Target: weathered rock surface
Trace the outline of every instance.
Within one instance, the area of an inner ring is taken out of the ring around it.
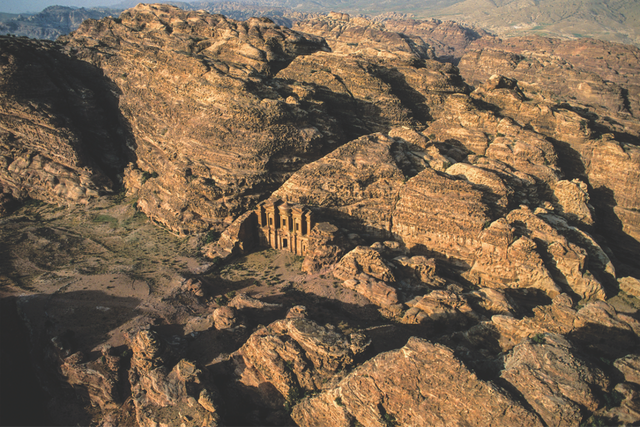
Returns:
[[[470,321],[477,317],[472,308],[464,297],[447,290],[435,290],[430,293],[421,297],[417,297],[413,300],[406,303],[409,307],[402,319],[402,323],[413,324],[427,324],[432,327],[463,327]]]
[[[348,337],[334,330],[319,325],[313,321],[300,316],[293,316],[273,323],[254,332],[238,352],[241,359],[241,382],[249,386],[257,387],[265,383],[271,384],[284,400],[294,403],[306,392],[323,389],[325,383],[342,370],[352,365],[355,357],[366,349],[366,341],[360,336],[355,335]]]
[[[321,214],[336,218],[352,229],[369,229],[380,234],[389,229],[394,201],[400,188],[404,183],[405,177],[394,156],[398,144],[395,139],[381,134],[374,134],[361,137],[344,145],[321,159],[304,167],[290,178],[274,195],[294,204],[298,203],[323,208]]]
[[[410,62],[421,59],[435,59],[435,54],[430,46],[420,37],[410,36],[387,29],[388,22],[373,22],[360,17],[352,17],[347,14],[335,13],[329,13],[328,15],[296,22],[293,27],[294,30],[316,35],[324,38],[333,52],[341,54],[360,54],[388,60],[390,59]]]
[[[488,35],[483,29],[472,29],[453,21],[444,21],[436,19],[415,20],[413,19],[387,19],[382,22],[387,30],[394,31],[416,37],[419,37],[432,47],[438,59],[442,61],[450,62],[456,65],[470,44],[475,40]]]
[[[640,384],[640,356],[636,354],[630,354],[622,358],[618,359],[614,362],[614,367],[620,371],[624,377],[625,381],[632,383]]]
[[[560,335],[552,334],[541,334],[536,336],[538,342],[525,342],[517,346],[507,355],[501,376],[519,391],[530,405],[548,425],[560,426],[579,425],[582,411],[586,408],[593,413],[601,404],[595,393],[609,388],[604,373],[590,366],[573,354],[571,344]]]
[[[640,280],[632,277],[624,277],[619,279],[620,290],[628,294],[640,299]]]
[[[278,73],[276,77],[284,79],[294,79],[308,89],[297,90],[297,96],[303,100],[311,95],[329,108],[345,129],[345,133],[352,139],[364,134],[387,131],[398,126],[419,127],[439,110],[444,98],[453,93],[466,93],[470,90],[460,77],[457,69],[450,64],[443,64],[433,60],[421,60],[414,64],[408,64],[404,61],[396,60],[386,60],[369,56],[317,52],[311,55],[297,57],[289,66]],[[314,89],[314,93],[310,93],[309,89]]]
[[[206,374],[192,362],[185,359],[175,360],[175,355],[158,334],[149,330],[143,330],[133,334],[130,338],[130,346],[132,351],[131,368],[129,372],[129,380],[138,424],[142,426],[152,426],[160,424],[168,425],[189,422],[185,425],[205,425],[214,426],[218,425],[219,417],[214,401],[214,389],[207,383]]]
[[[445,174],[441,174],[431,169],[426,169],[405,183],[400,191],[393,215],[392,233],[410,249],[416,253],[426,253],[433,256],[441,257],[455,264],[465,264],[473,259],[475,250],[480,247],[479,236],[485,224],[491,220],[491,211],[484,201],[484,194],[466,181],[456,179]]]
[[[567,40],[531,36],[505,39],[486,37],[476,40],[468,49],[459,66],[463,75],[471,81],[482,81],[494,74],[500,74],[533,84],[537,84],[544,90],[552,90],[558,94],[573,97],[583,104],[607,108],[613,113],[625,111],[635,116],[638,111],[638,88],[637,77],[639,70],[637,65],[638,47],[589,39]],[[620,90],[621,86],[629,91],[626,95]],[[629,107],[625,106],[625,97],[628,97]],[[557,76],[564,76],[561,80]]]
[[[340,141],[332,120],[319,110],[305,112],[295,105],[287,103],[276,87],[265,84],[262,80],[288,64],[295,56],[327,48],[320,38],[281,28],[268,20],[253,19],[242,23],[202,12],[187,12],[171,6],[141,5],[123,13],[119,19],[106,18],[98,22],[88,21],[64,41],[67,51],[76,57],[98,65],[119,90],[119,107],[130,127],[132,135],[131,146],[135,146],[136,161],[129,175],[142,174],[140,189],[130,184],[130,189],[139,196],[138,207],[151,218],[180,233],[202,230],[210,224],[221,224],[226,217],[239,214],[268,187],[280,181],[287,171],[298,168],[305,158],[312,157],[329,144]]]
[[[513,38],[504,40],[486,37],[474,42],[460,64],[461,75],[477,87],[471,97],[499,106],[502,113],[550,138],[558,153],[559,162],[571,179],[578,178],[590,187],[589,197],[601,221],[602,233],[608,236],[608,242],[618,257],[631,264],[632,253],[638,253],[637,177],[637,138],[640,133],[637,119],[640,109],[640,90],[638,84],[638,48],[588,39],[569,41],[536,37]],[[485,84],[486,79],[505,82],[504,77],[518,80],[516,85]],[[576,213],[570,214],[572,221],[587,214],[582,206]],[[537,102],[517,102],[524,97]]]
[[[358,246],[343,257],[335,266],[333,272],[333,276],[343,281],[343,286],[356,291],[364,296],[376,305],[389,309],[395,312],[399,312],[400,308],[396,289],[388,284],[395,282],[394,274],[384,261],[379,252],[369,247]]]
[[[616,420],[621,423],[632,425],[640,421],[640,389],[636,384],[622,383],[616,385],[614,389],[614,393],[617,393],[617,397],[622,400],[619,405],[611,408],[604,412],[606,419],[610,419]]]
[[[482,246],[470,271],[470,277],[476,278],[479,283],[486,287],[501,288],[511,287],[518,288],[537,288],[552,296],[558,295],[561,291],[560,287],[555,283],[539,254],[537,244],[527,236],[515,237],[513,227],[504,219],[498,219],[490,224],[480,235]]]
[[[104,347],[102,351],[102,356],[98,360],[91,362],[85,362],[83,352],[77,352],[64,359],[63,363],[60,367],[60,371],[65,378],[66,382],[78,390],[79,393],[86,393],[93,405],[97,405],[105,413],[114,412],[123,401],[119,389],[120,377],[122,374],[122,369],[121,358],[113,354],[109,347]]]
[[[412,277],[418,280],[420,284],[425,284],[434,287],[442,287],[445,281],[437,275],[437,266],[434,258],[427,258],[423,256],[416,256],[410,257],[404,256],[400,256],[393,259],[397,266],[401,266],[407,276]]]
[[[241,215],[233,221],[234,222],[222,232],[219,239],[215,242],[208,244],[203,247],[202,252],[209,258],[213,259],[217,258],[224,260],[233,256],[245,253],[254,248],[257,244],[254,230],[257,226],[257,220],[254,212],[250,211]]]
[[[531,338],[540,333],[551,333],[565,336],[575,345],[579,346],[583,351],[609,358],[614,358],[634,352],[640,338],[637,333],[638,329],[638,321],[621,313],[617,313],[610,305],[602,301],[591,302],[578,310],[574,309],[571,299],[564,293],[553,299],[553,304],[533,308],[533,316],[516,319],[510,316],[498,315],[493,316],[489,325],[484,325],[498,331],[499,339],[499,344],[503,351],[509,350],[527,338]]]
[[[86,202],[114,188],[116,171],[127,163],[124,148],[126,133],[120,114],[114,107],[118,102],[112,92],[113,86],[97,67],[71,58],[60,51],[60,46],[49,42],[0,37],[0,93],[0,113],[2,117],[0,132],[0,184],[4,191],[20,201],[28,197],[65,205]]]
[[[602,285],[589,270],[589,252],[558,232],[558,230],[545,221],[545,211],[537,211],[538,215],[526,208],[522,208],[513,211],[507,215],[507,221],[519,228],[518,233],[524,235],[533,240],[540,243],[542,256],[547,258],[546,263],[553,269],[551,273],[556,283],[566,285],[576,294],[585,299],[596,298],[605,299],[605,293]]]
[[[515,303],[502,291],[490,288],[480,288],[465,295],[474,309],[480,308],[483,312],[494,314],[511,315],[517,311]]]
[[[250,296],[244,293],[240,293],[232,298],[226,306],[237,310],[250,309],[256,309],[265,310],[276,309],[282,307],[282,304],[271,303],[265,302],[259,299]]]
[[[534,426],[543,425],[538,417],[524,408],[492,383],[480,380],[461,363],[447,347],[412,337],[407,344],[400,349],[381,354],[359,366],[333,389],[322,392],[319,396],[306,399],[294,407],[292,417],[300,426],[320,426],[324,425],[349,426],[355,421],[363,425],[384,427],[391,420],[400,425],[449,425],[453,424],[476,425],[499,425],[524,424]]]
[[[369,247],[358,246],[354,249],[344,256],[336,265],[334,269],[334,276],[342,280],[347,280],[356,277],[361,274],[364,274],[385,282],[391,283],[395,282],[395,278],[391,269],[387,266],[379,252]]]
[[[559,181],[554,190],[554,195],[557,200],[558,212],[570,221],[586,225],[592,225],[594,222],[592,213],[589,204],[589,196],[586,184],[578,179],[571,181]]]
[[[341,259],[343,255],[352,245],[338,228],[333,224],[326,222],[317,223],[309,234],[309,243],[308,250],[302,265],[302,270],[309,273],[318,271],[325,266],[333,265]]]
[[[604,137],[592,145],[593,149],[587,171],[589,182],[593,186],[592,196],[594,205],[602,211],[603,218],[603,229],[615,239],[619,239],[619,244],[615,246],[623,259],[629,259],[630,263],[640,247],[640,216],[638,212],[640,205],[640,192],[636,184],[640,178],[640,148],[636,145],[623,143]]]
[[[283,425],[293,420],[302,425],[576,425],[600,417],[633,424],[638,417],[638,384],[637,255],[640,249],[636,50],[583,41],[570,43],[535,38],[501,41],[440,21],[368,20],[337,13],[297,22],[300,33],[256,17],[243,22],[201,12],[188,12],[166,5],[139,5],[116,19],[86,22],[78,31],[56,43],[0,38],[0,212],[10,212],[12,201],[30,197],[60,204],[91,203],[75,224],[107,220],[103,227],[122,228],[128,243],[142,238],[121,213],[137,207],[176,234],[199,233],[179,245],[218,259],[207,264],[166,253],[157,263],[159,282],[145,284],[144,301],[128,301],[127,311],[150,316],[133,320],[123,316],[99,331],[127,350],[95,357],[97,340],[78,353],[55,324],[46,339],[48,359],[79,397],[95,406],[85,423],[127,424],[123,414],[135,415],[139,425]],[[0,246],[1,292],[31,292],[22,272],[35,267],[52,300],[91,281],[121,296],[131,292],[120,265],[102,265],[117,248],[113,235],[96,233],[90,246],[65,228],[40,227],[40,209],[24,209],[28,229],[11,234],[11,250]],[[270,196],[305,205],[314,213],[303,273],[294,268],[300,260],[285,252],[249,253],[255,240],[254,204]],[[66,246],[89,248],[90,263],[67,263]],[[128,251],[133,289],[145,274],[137,254]],[[434,61],[433,56],[459,58],[466,49],[461,68],[475,88],[467,86],[456,66]],[[616,77],[613,62],[582,59],[611,47],[606,61],[628,62]],[[238,293],[225,307],[214,306],[211,296]],[[122,185],[127,190],[126,207],[120,197],[100,198]],[[13,257],[22,244],[35,248],[36,256]],[[97,205],[114,202],[107,212],[118,217],[99,218]],[[3,242],[16,217],[0,221]],[[159,250],[167,241],[150,239],[144,250]],[[128,384],[124,376],[129,351],[133,352]],[[377,356],[348,373],[367,356],[367,348]],[[159,331],[183,334],[164,340]],[[103,315],[111,308],[91,305]]]

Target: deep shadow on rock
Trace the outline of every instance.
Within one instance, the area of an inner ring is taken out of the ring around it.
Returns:
[[[129,124],[118,107],[119,89],[98,67],[65,54],[55,45],[49,42],[5,37],[0,37],[4,61],[2,65],[3,73],[2,86],[7,109],[3,116],[4,126],[2,155],[6,158],[0,170],[5,192],[13,194],[14,198],[23,200],[27,197],[62,204],[85,203],[91,198],[120,188],[125,165],[135,159],[135,145]]]
[[[93,385],[80,383],[71,386],[61,368],[65,359],[75,354],[83,354],[82,358],[91,361],[100,360],[100,351],[96,347],[108,340],[109,333],[130,320],[137,315],[135,308],[140,301],[136,298],[116,297],[97,291],[79,291],[50,295],[34,295],[10,300],[6,299],[7,313],[11,313],[11,305],[17,305],[21,318],[12,326],[18,331],[23,327],[26,335],[19,337],[8,335],[3,338],[3,347],[22,349],[24,357],[18,362],[23,365],[27,376],[30,370],[38,376],[32,383],[27,379],[25,383],[34,387],[33,393],[35,402],[42,401],[42,411],[34,412],[32,406],[24,407],[22,403],[11,408],[9,415],[15,409],[20,416],[24,413],[38,414],[50,421],[37,423],[44,425],[51,423],[52,425],[89,424],[95,414],[86,411],[86,405],[92,401],[88,388]],[[10,382],[11,376],[4,377],[8,381],[2,381],[3,389],[16,390],[16,396],[20,396],[22,376]],[[126,390],[117,385],[113,390],[115,400],[122,403],[126,394]],[[37,393],[40,387],[45,387],[49,392],[45,395]],[[2,322],[3,329],[13,325]],[[24,318],[28,319],[28,326],[24,327]],[[19,402],[30,402],[30,398]],[[125,349],[117,348],[120,352]]]

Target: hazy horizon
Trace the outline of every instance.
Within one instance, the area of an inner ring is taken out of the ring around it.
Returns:
[[[56,5],[74,7],[83,7],[88,8],[101,6],[108,7],[122,2],[122,0],[58,0],[52,3],[51,0],[6,0],[0,3],[0,12],[7,13],[21,14],[22,13],[37,13],[50,6]]]

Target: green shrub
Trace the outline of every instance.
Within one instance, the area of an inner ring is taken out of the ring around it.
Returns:
[[[392,414],[388,413],[383,414],[383,418],[387,427],[394,427],[398,425],[398,424],[395,418]]]
[[[114,227],[117,227],[119,222],[118,219],[108,215],[99,214],[97,215],[96,215],[92,218],[93,222],[100,223],[107,223]]]
[[[546,340],[543,333],[539,333],[532,337],[532,342],[535,344],[545,344],[546,342]]]

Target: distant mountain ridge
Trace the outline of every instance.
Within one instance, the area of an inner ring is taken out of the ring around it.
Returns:
[[[640,45],[640,2],[632,0],[614,0],[605,2],[594,0],[571,1],[571,0],[464,0],[438,10],[434,15],[442,19],[450,19],[479,26],[503,36],[512,36],[530,33],[546,36],[576,38],[586,36],[603,40]]]
[[[640,6],[637,0],[612,0],[605,2],[594,0],[450,0],[404,1],[392,0],[374,3],[363,0],[241,0],[231,2],[227,1],[165,2],[187,10],[204,10],[243,20],[255,16],[269,17],[280,25],[291,26],[295,21],[309,18],[309,14],[326,13],[333,11],[384,19],[403,17],[422,19],[433,18],[455,21],[473,27],[485,29],[500,36],[519,36],[534,34],[550,37],[573,38],[590,37],[598,39],[640,46]],[[35,15],[0,19],[0,34],[22,35],[34,38],[54,39],[75,30],[83,19],[96,19],[117,14],[122,10],[136,5],[138,0],[126,0],[111,8],[76,9],[59,6],[52,6]]]
[[[102,7],[84,9],[86,8],[76,8],[61,6],[49,6],[41,12],[34,15],[23,15],[0,21],[0,35],[12,34],[18,36],[26,36],[31,38],[55,40],[58,36],[67,34],[77,29],[84,20],[89,19],[99,19],[109,16],[117,16],[122,10]]]

